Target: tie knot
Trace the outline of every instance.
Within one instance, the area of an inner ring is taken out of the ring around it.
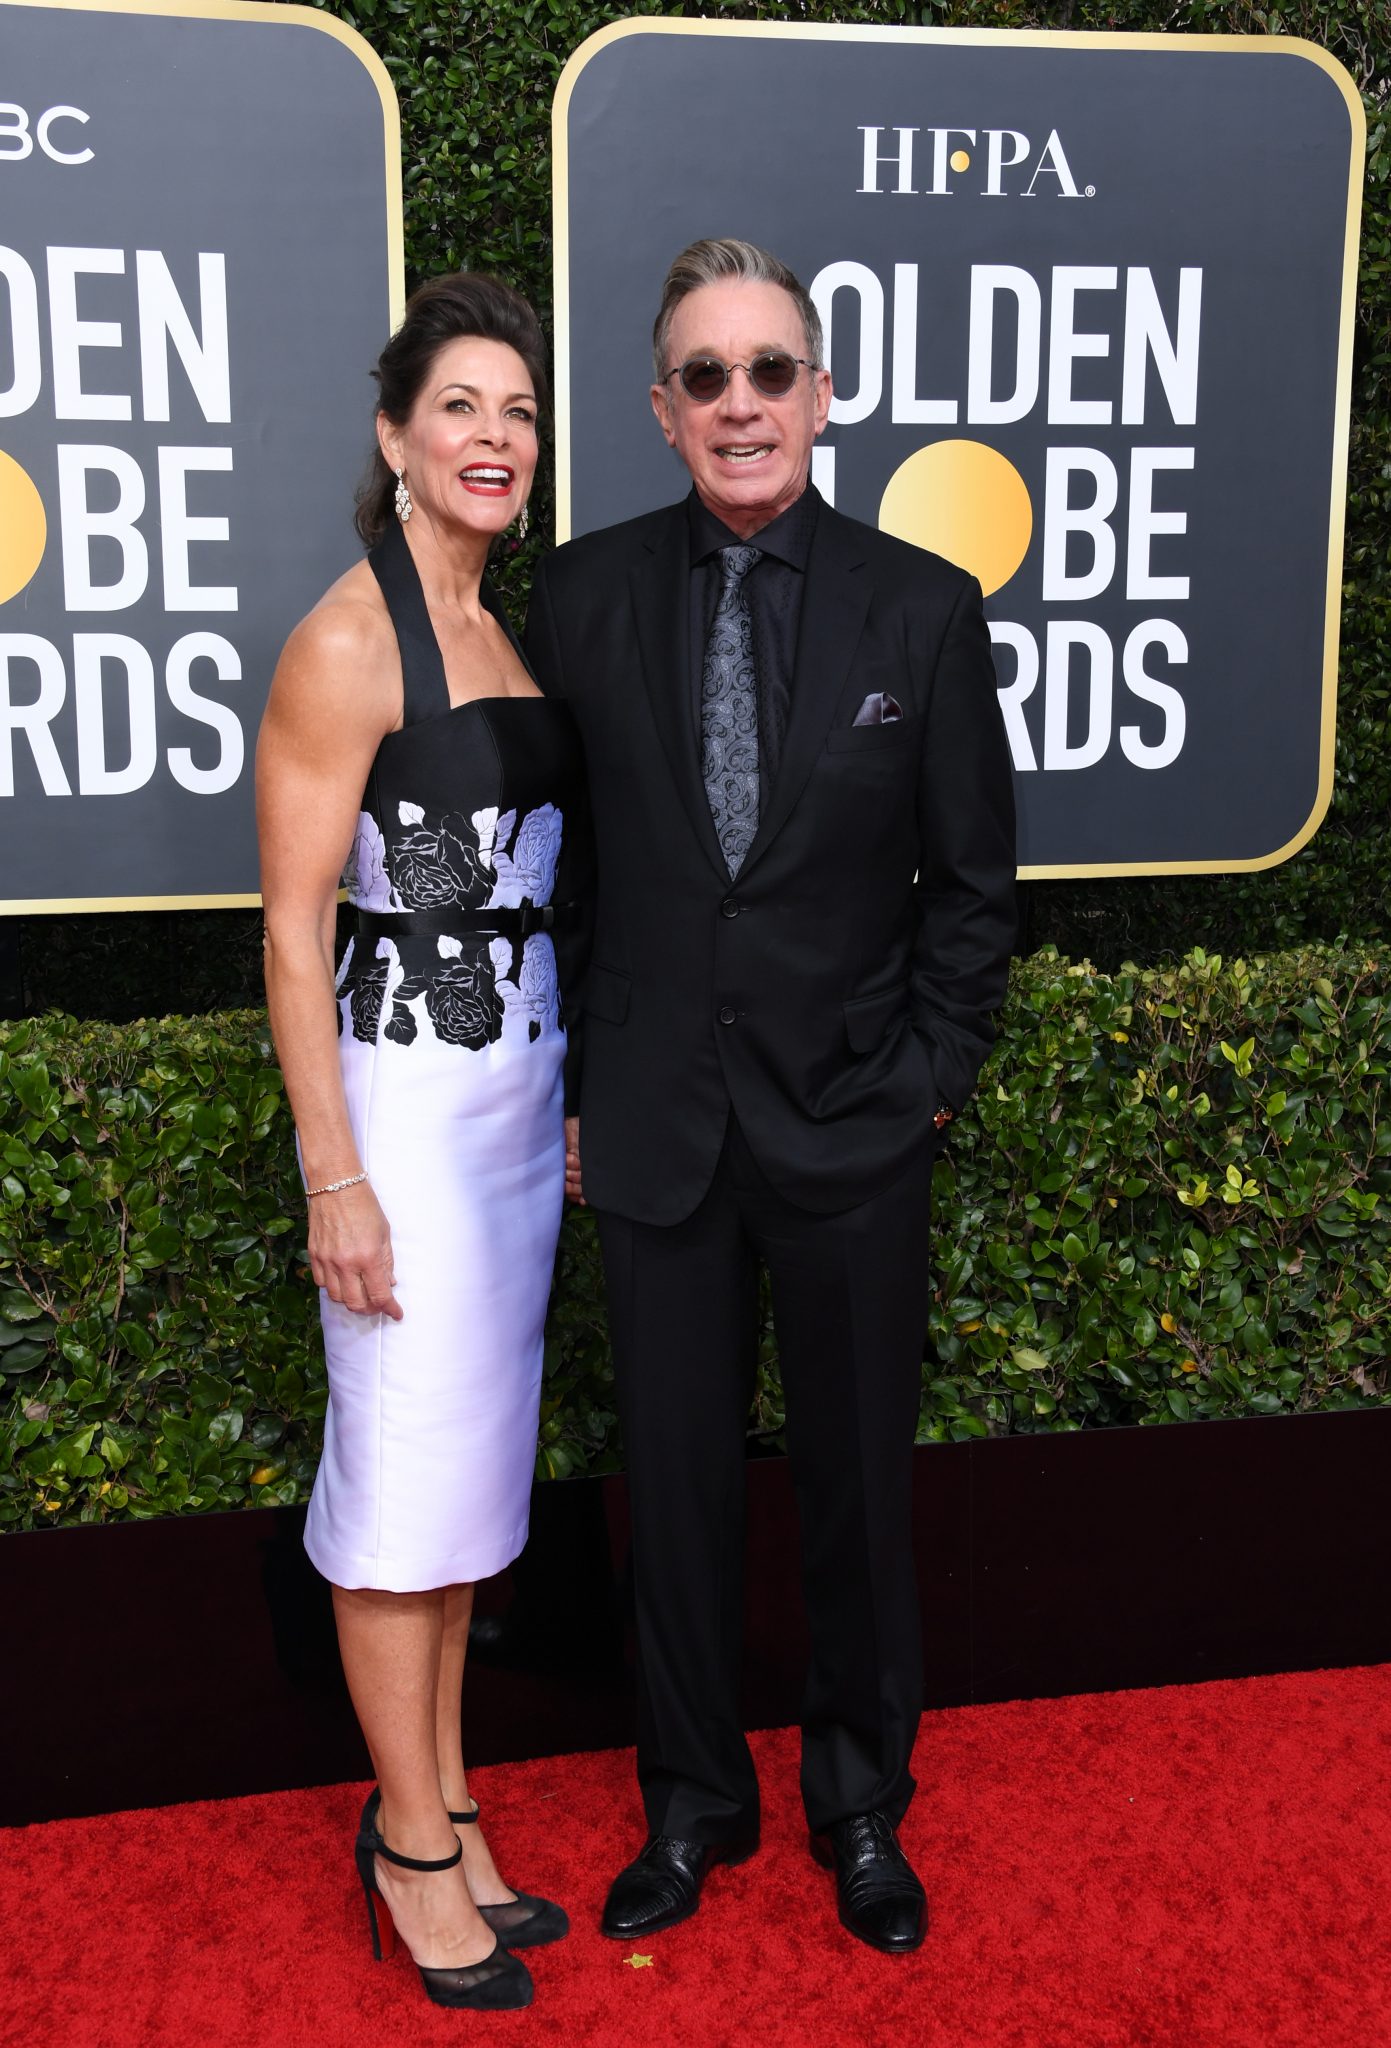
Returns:
[[[723,577],[723,589],[726,594],[738,588],[744,578],[762,556],[762,551],[750,545],[740,544],[723,547],[719,551]]]

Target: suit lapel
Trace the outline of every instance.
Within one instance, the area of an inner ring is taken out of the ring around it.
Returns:
[[[630,572],[630,593],[643,674],[655,723],[676,785],[702,849],[727,883],[728,871],[720,850],[701,774],[689,668],[689,633],[690,573],[688,527],[683,506],[676,506],[644,537],[644,552]]]
[[[746,873],[784,825],[797,801],[824,743],[838,700],[846,684],[873,591],[869,572],[851,526],[825,505],[820,511],[807,566],[786,736],[775,782],[741,874]]]

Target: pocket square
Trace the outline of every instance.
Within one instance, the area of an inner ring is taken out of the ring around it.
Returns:
[[[891,695],[884,693],[872,693],[866,696],[853,722],[856,727],[894,722],[902,719],[903,714],[901,707]]]

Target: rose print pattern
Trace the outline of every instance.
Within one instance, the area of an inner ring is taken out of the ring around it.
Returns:
[[[553,892],[562,839],[562,814],[550,803],[526,814],[516,832],[510,853],[504,851],[516,813],[509,813],[498,821],[495,859],[496,881],[490,904],[517,905],[525,898],[540,905],[549,901]]]
[[[504,1007],[489,955],[480,954],[445,962],[430,977],[425,988],[425,1005],[437,1037],[446,1042],[476,1050],[496,1041],[502,1034]]]
[[[479,836],[471,821],[453,812],[433,826],[416,805],[400,804],[402,824],[410,828],[398,835],[391,859],[402,904],[409,909],[437,908],[452,904],[483,905],[488,902],[492,879],[480,849]]]
[[[343,879],[349,901],[362,908],[385,911],[400,907],[395,901],[387,866],[386,844],[381,831],[371,813],[364,810],[360,814],[355,838]]]
[[[341,995],[346,995],[353,1036],[363,1043],[375,1044],[380,1034],[396,1043],[407,1045],[416,1040],[418,1023],[408,1004],[426,988],[424,975],[402,975],[392,987],[392,962],[386,956],[348,967]],[[340,1007],[338,1031],[342,1033],[342,1012]],[[381,1023],[384,1007],[387,1022]]]
[[[363,1043],[375,1043],[379,1032],[381,1013],[387,985],[388,962],[383,959],[372,962],[368,967],[357,966],[350,972],[348,994],[353,1036]]]
[[[499,815],[497,807],[493,806],[472,813],[471,821],[477,838],[480,860],[485,868],[493,866],[493,850],[497,835]],[[515,813],[507,813],[509,820],[514,817]]]
[[[357,946],[345,961],[341,988],[354,1038],[369,1045],[383,1040],[410,1047],[424,1026],[441,1042],[477,1052],[499,1040],[511,1017],[533,1042],[547,1029],[559,1029],[560,1013],[554,949],[548,934],[532,934],[524,943],[505,939],[403,936],[380,943],[376,957],[367,958]],[[417,804],[401,801],[389,839],[368,810],[362,813],[345,877],[350,900],[360,907],[385,911],[445,908],[452,905],[515,907],[525,900],[544,905],[553,893],[563,834],[563,817],[556,805],[546,804],[521,816],[492,807],[465,816],[454,811],[433,817]]]
[[[527,1016],[529,1036],[534,1041],[548,1023],[553,1029],[559,1025],[559,995],[554,947],[541,935],[532,935],[526,942],[519,974],[517,979],[521,1005]]]

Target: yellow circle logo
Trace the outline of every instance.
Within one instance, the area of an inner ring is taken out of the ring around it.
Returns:
[[[24,469],[12,458],[0,450],[0,605],[25,589],[40,564],[46,544],[47,521],[40,493]]]
[[[1033,515],[1028,489],[1016,467],[989,445],[966,439],[941,440],[920,449],[904,461],[891,478],[881,500],[878,523],[882,530],[939,554],[977,577],[987,597],[1010,580],[1024,559],[1032,535]]]
[[[969,168],[971,161],[969,153],[963,149],[959,149],[951,153],[949,160],[951,169],[960,174]]]

